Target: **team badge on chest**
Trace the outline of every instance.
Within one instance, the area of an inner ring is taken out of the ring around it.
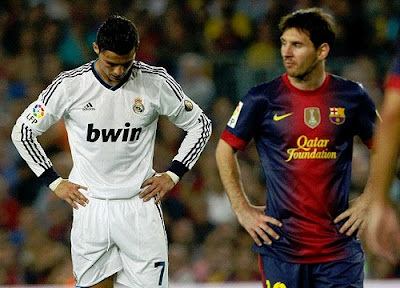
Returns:
[[[137,98],[133,101],[135,101],[133,106],[133,110],[136,114],[140,114],[144,112],[145,108],[142,102],[142,99],[138,98]]]
[[[330,110],[329,119],[331,122],[332,123],[338,125],[343,124],[345,121],[346,116],[345,115],[345,108],[337,107],[331,107]]]
[[[318,107],[309,107],[304,109],[304,123],[309,127],[313,129],[317,127],[320,124],[321,120],[321,116],[320,111]]]

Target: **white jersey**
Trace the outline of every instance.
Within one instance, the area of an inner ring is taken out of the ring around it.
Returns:
[[[175,157],[170,170],[180,176],[193,167],[204,148],[211,134],[211,123],[200,107],[186,96],[179,85],[163,68],[151,66],[135,60],[131,71],[117,86],[110,86],[100,78],[94,67],[94,60],[75,69],[60,73],[54,80],[22,114],[18,119],[12,133],[13,140],[19,152],[37,176],[52,168],[52,163],[36,139],[40,135],[56,122],[63,118],[66,126],[73,162],[73,167],[69,177],[69,181],[88,187],[88,195],[95,198],[108,199],[129,198],[140,193],[142,182],[154,173],[152,166],[157,125],[159,115],[165,115],[177,126],[187,132]]]

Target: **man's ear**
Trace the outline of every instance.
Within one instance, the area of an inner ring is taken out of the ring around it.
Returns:
[[[98,55],[100,54],[100,51],[98,46],[96,42],[93,42],[92,46],[95,53]]]
[[[320,45],[318,49],[318,58],[322,60],[327,58],[328,55],[330,50],[330,46],[326,43],[324,43]]]

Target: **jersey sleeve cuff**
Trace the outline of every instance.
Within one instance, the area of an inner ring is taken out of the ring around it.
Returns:
[[[400,75],[394,74],[390,74],[386,80],[385,85],[385,87],[386,89],[391,88],[396,89],[400,89]]]
[[[55,190],[62,181],[63,179],[64,178],[60,177],[58,178],[51,183],[48,187],[51,189],[49,190],[55,191]]]
[[[40,180],[48,187],[54,181],[60,177],[60,175],[55,171],[53,167],[51,167],[43,172],[39,177]]]
[[[244,150],[247,144],[247,142],[239,138],[227,130],[224,130],[221,136],[222,141],[223,140],[236,149],[242,151]]]
[[[189,171],[189,169],[184,165],[181,162],[174,160],[171,165],[168,169],[170,171],[174,173],[181,179],[185,173]]]
[[[179,181],[180,180],[179,176],[177,176],[174,172],[167,170],[165,173],[170,176],[170,177],[174,183],[176,185]]]
[[[369,150],[370,150],[374,147],[374,143],[373,139],[369,139],[371,140],[364,141],[365,146],[366,145]]]

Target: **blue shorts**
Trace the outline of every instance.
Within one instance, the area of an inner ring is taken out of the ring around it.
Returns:
[[[358,288],[363,288],[364,272],[364,263],[365,257],[363,251],[351,257],[345,259],[323,263],[307,264],[291,263],[280,261],[274,258],[269,257],[265,255],[259,255],[259,262],[262,275],[263,287],[268,288],[347,288],[351,287]]]

